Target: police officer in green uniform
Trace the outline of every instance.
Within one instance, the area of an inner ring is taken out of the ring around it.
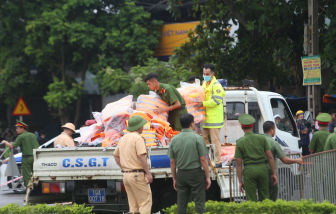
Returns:
[[[244,193],[244,188],[246,192],[246,196],[247,200],[253,201],[257,201],[257,196],[256,192],[258,189],[259,200],[261,201],[269,198],[269,182],[267,162],[267,159],[272,171],[271,180],[274,185],[277,183],[277,179],[274,161],[271,151],[271,147],[264,136],[259,134],[254,134],[252,130],[255,120],[251,115],[245,114],[241,114],[238,119],[240,123],[245,134],[244,137],[240,138],[236,143],[235,157],[237,162],[237,173],[239,181],[239,188],[242,193]],[[242,166],[244,163],[244,183],[242,180]]]
[[[335,132],[331,134],[330,134],[327,139],[325,143],[324,151],[326,151],[336,149],[336,132]]]
[[[173,130],[177,131],[181,131],[182,127],[180,121],[181,114],[188,113],[185,106],[186,105],[184,100],[180,93],[172,86],[168,84],[166,84],[160,83],[157,74],[153,73],[148,73],[145,79],[145,80],[150,90],[152,90],[156,92],[161,98],[164,102],[165,102],[170,106],[167,108],[158,108],[155,113],[169,112],[168,121],[173,129]]]
[[[27,187],[29,181],[31,177],[31,174],[33,170],[33,161],[34,163],[33,154],[33,149],[37,149],[39,147],[39,143],[38,142],[35,134],[28,132],[27,131],[28,125],[18,120],[17,119],[16,130],[17,134],[19,135],[16,139],[13,144],[9,143],[10,142],[4,141],[6,145],[12,149],[17,147],[20,146],[22,153],[22,173],[24,181],[24,185]]]
[[[276,130],[275,123],[272,121],[266,121],[263,125],[264,135],[271,147],[271,152],[273,156],[275,164],[276,167],[277,163],[277,158],[279,158],[283,163],[287,164],[291,164],[296,163],[302,165],[302,159],[293,159],[286,156],[281,148],[280,144],[272,138],[275,136]],[[272,171],[270,167],[268,168],[269,180],[269,191],[270,199],[274,201],[276,201],[278,197],[278,184],[274,185],[271,181]]]
[[[316,121],[317,119],[320,130],[314,133],[311,141],[309,144],[309,149],[310,153],[316,153],[324,151],[326,141],[329,135],[332,135],[327,131],[328,125],[332,118],[331,117],[328,113],[321,113],[321,114],[317,116]]]

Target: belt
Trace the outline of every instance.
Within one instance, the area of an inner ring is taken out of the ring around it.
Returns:
[[[244,166],[249,165],[253,165],[266,164],[265,162],[259,162],[255,163],[250,163],[244,164]]]
[[[200,167],[196,167],[198,168],[188,169],[178,169],[178,171],[186,171],[197,170],[201,169],[202,171],[202,168]]]
[[[122,169],[122,173],[127,173],[138,172],[142,172],[146,174],[147,173],[143,170],[138,170],[124,171]]]
[[[181,106],[180,109],[186,109],[186,107],[185,106]]]
[[[22,155],[23,158],[28,158],[34,155]]]

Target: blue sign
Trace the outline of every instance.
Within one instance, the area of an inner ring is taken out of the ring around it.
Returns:
[[[60,168],[64,169],[75,168],[79,169],[86,168],[106,169],[112,167],[112,163],[111,158],[107,157],[95,157],[89,158],[91,157],[76,158],[72,158],[71,157],[67,158],[61,159]]]

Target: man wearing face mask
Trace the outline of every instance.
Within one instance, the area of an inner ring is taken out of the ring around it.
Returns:
[[[205,101],[201,102],[196,105],[197,108],[204,106],[206,110],[206,118],[204,123],[202,136],[205,142],[205,144],[209,144],[208,136],[210,135],[212,145],[215,144],[215,150],[216,167],[218,168],[222,167],[220,158],[221,154],[221,144],[219,136],[220,134],[220,130],[224,124],[223,99],[225,95],[225,92],[221,84],[216,80],[215,73],[215,66],[211,64],[204,64],[203,75],[204,81],[202,86],[205,88]]]

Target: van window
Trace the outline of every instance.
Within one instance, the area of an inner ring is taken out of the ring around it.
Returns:
[[[245,113],[245,107],[244,103],[240,102],[228,102],[227,104],[226,102],[227,120],[238,120],[238,118],[240,115]]]
[[[296,126],[289,109],[287,105],[284,100],[280,99],[273,98],[272,100],[271,98],[271,103],[274,119],[275,124],[276,122],[277,129],[279,129],[279,130],[291,133],[292,135],[297,137],[297,131]]]

